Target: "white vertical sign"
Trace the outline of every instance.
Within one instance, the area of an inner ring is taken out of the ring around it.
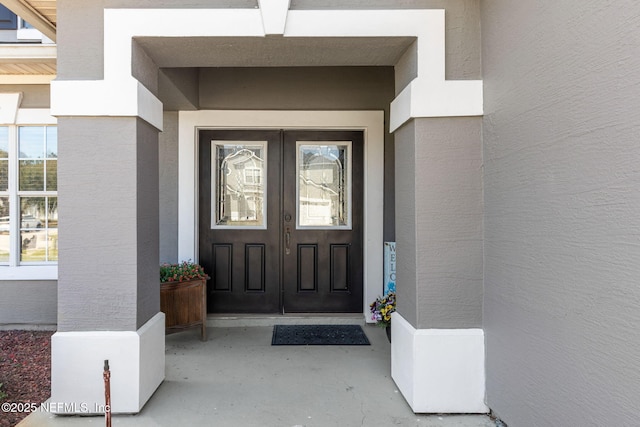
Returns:
[[[384,242],[384,295],[390,292],[396,292],[396,242]]]

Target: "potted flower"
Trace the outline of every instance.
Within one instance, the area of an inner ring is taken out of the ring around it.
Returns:
[[[201,327],[201,340],[206,341],[206,312],[207,308],[206,299],[206,282],[209,278],[199,264],[188,261],[174,264],[161,264],[160,269],[160,295],[161,311],[165,313],[166,334],[197,326]]]
[[[388,292],[385,296],[377,298],[374,302],[370,304],[370,311],[372,315],[372,320],[375,320],[377,325],[385,328],[389,342],[391,339],[391,331],[390,327],[391,323],[391,313],[396,312],[396,297],[395,292]]]

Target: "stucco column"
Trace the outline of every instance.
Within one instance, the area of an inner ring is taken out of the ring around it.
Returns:
[[[482,227],[482,157],[480,117],[454,117],[450,118],[420,118],[410,120],[395,132],[396,189],[397,292],[398,307],[392,321],[392,376],[415,412],[488,412],[484,402],[484,338],[482,328],[482,290],[483,286]]]
[[[59,177],[61,218],[60,231],[64,236],[60,243],[58,331],[136,331],[159,311],[158,274],[158,131],[143,121],[135,118],[63,118],[59,118],[60,152]]]
[[[58,330],[52,338],[52,400],[54,413],[103,413],[104,396],[103,371],[104,360],[109,360],[111,372],[111,400],[113,413],[137,413],[164,379],[164,315],[160,312],[159,293],[159,217],[158,134],[162,125],[162,106],[157,97],[157,67],[141,48],[133,45],[128,60],[116,64],[103,53],[105,12],[100,1],[58,1],[58,75],[51,85],[51,111],[58,118],[59,144],[58,183],[60,224],[58,302]],[[116,79],[105,81],[106,69],[110,65],[123,70]]]
[[[57,413],[99,413],[104,402],[104,388],[102,378],[103,360],[111,361],[112,412],[138,412],[164,378],[164,315],[159,313],[158,170],[158,130],[137,117],[60,117],[59,122],[59,173],[60,233],[58,299],[58,332],[52,337],[52,401],[63,403],[54,407]]]

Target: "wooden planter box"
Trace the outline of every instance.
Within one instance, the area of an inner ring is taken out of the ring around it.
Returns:
[[[161,311],[165,313],[165,325],[167,334],[198,326],[201,328],[201,340],[206,342],[206,323],[207,315],[206,292],[206,279],[197,279],[192,281],[182,282],[171,282],[161,283],[160,297]]]

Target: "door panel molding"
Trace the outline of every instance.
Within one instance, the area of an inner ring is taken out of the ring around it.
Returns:
[[[245,244],[245,292],[265,292],[265,244]]]
[[[212,283],[215,283],[215,291],[231,291],[233,276],[232,274],[233,244],[213,244],[212,247],[214,270],[208,273],[211,274],[213,279]]]
[[[178,181],[179,185],[178,202],[178,259],[187,259],[198,260],[197,244],[198,228],[198,190],[197,179],[198,173],[197,140],[198,129],[263,129],[364,130],[364,228],[363,249],[364,265],[363,314],[366,320],[370,321],[367,311],[368,303],[376,298],[382,291],[383,275],[383,174],[379,172],[384,170],[384,111],[284,111],[250,110],[244,111],[226,110],[179,111],[179,168]]]
[[[348,273],[351,267],[351,244],[330,244],[330,288],[332,292],[350,292],[352,284],[349,279]],[[340,258],[337,253],[339,249],[343,253]],[[342,287],[337,285],[342,284]]]
[[[318,244],[297,244],[297,292],[317,292],[318,288]]]

